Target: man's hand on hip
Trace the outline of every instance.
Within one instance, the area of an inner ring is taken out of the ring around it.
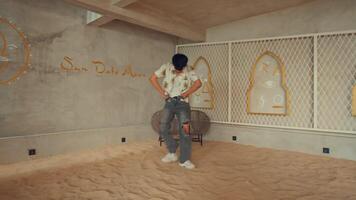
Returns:
[[[169,95],[165,92],[160,92],[161,97],[165,100],[169,98]]]
[[[189,96],[187,93],[182,93],[180,96],[185,99],[186,98]]]

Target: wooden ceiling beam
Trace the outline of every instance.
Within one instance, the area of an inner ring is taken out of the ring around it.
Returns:
[[[94,12],[88,10],[87,13],[87,25],[95,26],[100,27],[98,26],[102,26],[114,20],[115,20],[115,18],[111,16],[104,16],[98,13]]]
[[[129,5],[138,1],[139,0],[112,0],[112,5],[113,5],[123,8]]]
[[[113,5],[104,1],[92,0],[66,0],[66,1],[78,6],[83,7],[89,10],[102,14],[103,16],[107,16],[141,26],[161,32],[173,35],[186,39],[198,42],[205,40],[205,31],[201,29],[190,23],[190,22],[176,16],[172,17],[168,17],[165,15],[160,16],[156,14],[143,14],[146,13],[151,13],[146,10],[143,12],[139,10],[132,10],[119,7],[120,6]]]
[[[98,26],[96,27],[102,26],[114,20],[115,20],[115,18],[111,16],[102,15],[98,13],[93,12],[88,10],[87,13],[87,25]],[[110,1],[106,3],[110,3],[113,5],[121,7],[125,7],[139,0],[110,0]]]

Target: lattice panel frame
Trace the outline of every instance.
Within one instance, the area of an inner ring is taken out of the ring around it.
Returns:
[[[282,126],[306,128],[313,128],[313,37],[307,37],[305,38],[296,38],[273,40],[264,40],[249,42],[238,42],[232,43],[232,77],[231,81],[232,87],[232,109],[231,107],[232,122],[241,123],[265,125]],[[249,86],[249,82],[250,72],[258,57],[267,51],[271,51],[280,57],[285,66],[286,82],[289,93],[290,100],[289,115],[285,116],[247,114],[246,110],[247,106],[247,99],[246,92]]]
[[[200,56],[204,56],[211,65],[213,72],[213,81],[216,88],[216,97],[217,107],[213,110],[200,109],[208,114],[214,122],[219,123],[281,128],[339,133],[356,135],[356,118],[351,115],[352,97],[352,87],[356,85],[356,30],[343,32],[323,33],[271,38],[196,44],[177,45],[177,51],[188,55],[192,62]],[[286,81],[290,94],[290,116],[255,115],[246,114],[246,94],[249,81],[250,71],[257,57],[268,50],[274,52],[281,58],[285,65],[286,73]]]
[[[188,56],[188,65],[192,66],[197,59],[201,56],[207,59],[208,63],[210,64],[213,76],[212,79],[213,84],[215,93],[215,106],[214,110],[202,108],[193,108],[196,110],[200,110],[208,114],[212,121],[228,121],[228,89],[228,80],[225,78],[228,77],[228,44],[221,43],[223,44],[211,45],[207,44],[207,45],[188,46],[184,46],[178,49],[178,52],[183,53]]]
[[[356,117],[353,117],[351,108],[352,104],[352,89],[355,84],[356,86],[356,33],[352,33],[350,34],[344,34],[320,36],[318,38],[318,83],[317,87],[318,95],[318,128],[323,129],[350,131],[356,131]]]

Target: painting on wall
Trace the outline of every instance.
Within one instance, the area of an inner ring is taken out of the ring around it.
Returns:
[[[202,86],[194,93],[189,97],[189,102],[192,108],[202,108],[213,109],[214,107],[214,89],[212,81],[212,75],[211,68],[208,62],[204,57],[200,56],[195,62],[193,66],[192,67],[193,69],[200,79],[202,83]]]
[[[259,114],[282,115],[288,115],[289,107],[289,98],[288,89],[286,85],[285,74],[285,68],[282,61],[277,55],[269,51],[267,51],[258,57],[255,63],[252,67],[250,75],[250,82],[249,87],[247,93],[247,112],[250,114]]]
[[[17,28],[16,25],[9,21],[8,19],[0,17],[0,84],[9,84],[14,81],[18,80],[21,75],[27,72],[30,64],[30,45],[24,33]]]
[[[352,93],[352,116],[356,117],[356,84],[353,88]]]

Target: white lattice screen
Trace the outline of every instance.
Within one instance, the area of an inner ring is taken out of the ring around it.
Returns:
[[[356,117],[352,117],[351,107],[352,101],[352,89],[356,82],[356,33],[352,34],[343,34],[323,36],[318,37],[318,98],[318,128],[324,129],[341,130],[349,130],[356,131]]]
[[[301,36],[224,42],[220,43],[207,43],[183,45],[177,45],[177,51],[186,54],[189,58],[191,65],[200,56],[205,57],[211,66],[213,73],[213,82],[215,90],[216,106],[214,110],[202,109],[216,122],[257,126],[279,127],[295,129],[301,129],[338,132],[356,134],[356,118],[351,115],[351,95],[352,88],[356,83],[356,33],[331,33],[326,34],[313,34]],[[290,100],[290,114],[286,116],[261,115],[247,114],[246,108],[247,99],[246,94],[249,83],[250,70],[257,58],[266,51],[271,51],[278,55],[284,63],[286,71],[286,83],[289,90]]]

